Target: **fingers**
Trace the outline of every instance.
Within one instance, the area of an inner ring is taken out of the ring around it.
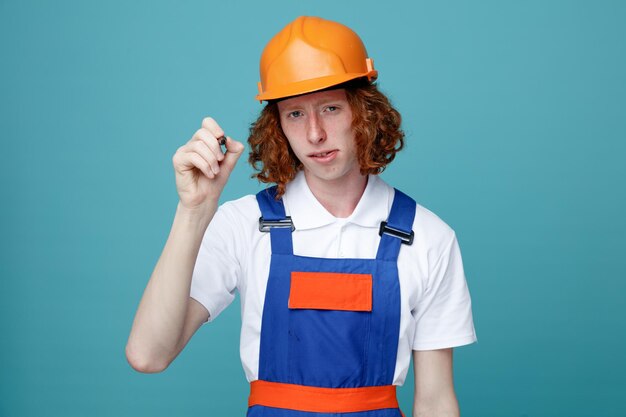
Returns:
[[[174,162],[175,166],[179,167],[178,171],[181,173],[196,168],[203,172],[208,178],[214,178],[220,171],[219,161],[216,156],[203,141],[196,140],[192,140],[178,150],[175,156]]]
[[[224,159],[224,157],[220,150],[218,155],[216,155],[215,151],[211,149],[202,141],[196,141],[189,142],[189,152],[194,152],[199,155],[205,160],[213,174],[217,175],[220,171],[219,161]]]
[[[227,136],[226,147],[227,151],[224,159],[222,162],[222,167],[230,173],[234,168],[235,165],[239,158],[242,154],[244,149],[244,145],[242,143],[238,142],[231,138]]]
[[[221,143],[220,139],[224,137],[225,135],[223,130],[214,119],[210,117],[205,117],[202,122],[201,127],[194,136],[196,138],[204,141],[210,149],[214,151],[219,161],[223,160],[223,153],[221,147]],[[218,146],[215,146],[216,142]]]
[[[225,154],[222,150],[219,139],[224,136],[224,132],[214,119],[208,117],[202,120],[202,127],[196,131],[188,143],[179,148],[174,158],[174,163],[180,173],[196,168],[202,172],[205,176],[211,179],[215,178],[224,168],[227,169],[226,178],[231,171],[244,150],[244,145],[236,141],[229,137],[226,138],[226,144],[227,153]]]
[[[218,138],[224,135],[223,131],[214,119],[208,117],[202,120],[202,127],[196,131],[190,140],[184,148],[183,152],[196,154],[203,160],[201,161],[196,157],[188,159],[189,162],[199,162],[198,168],[209,178],[214,178],[220,171],[219,162],[224,160],[224,154],[220,145]]]
[[[218,137],[224,136],[224,132],[214,119],[210,117],[207,117],[203,119],[201,127],[202,129],[206,129],[209,132],[214,135],[215,138],[220,138]]]
[[[242,143],[235,140],[229,137],[227,137],[226,146],[227,151],[230,153],[241,155],[244,149],[244,145]]]
[[[194,169],[200,170],[203,174],[209,178],[213,178],[220,172],[219,164],[215,156],[207,147],[203,142],[195,140],[189,142],[178,149],[173,158],[173,163],[177,172],[181,174]]]
[[[196,131],[189,143],[198,142],[203,143],[208,150],[213,153],[218,161],[222,161],[224,158],[224,154],[222,150],[220,145],[219,138],[215,136],[204,128],[203,128]]]

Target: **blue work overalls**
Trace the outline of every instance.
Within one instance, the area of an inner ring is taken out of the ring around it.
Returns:
[[[293,254],[291,219],[286,216],[282,200],[275,200],[275,186],[256,194],[262,216],[259,221],[260,230],[270,233],[272,255],[262,318],[258,381],[252,381],[247,417],[326,417],[342,415],[353,417],[401,417],[393,384],[398,346],[401,308],[397,261],[401,243],[411,244],[413,239],[412,225],[416,209],[415,201],[397,190],[388,219],[380,225],[380,238],[376,259],[340,259],[297,256]],[[340,293],[335,295],[335,284]]]

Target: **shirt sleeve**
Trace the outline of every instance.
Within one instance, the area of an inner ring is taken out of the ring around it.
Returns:
[[[472,343],[477,340],[473,322],[470,296],[464,272],[461,255],[456,235],[452,234],[452,238],[430,270],[425,290],[413,313],[416,320],[415,334],[412,346],[413,350],[428,350],[448,348]]]
[[[234,299],[238,281],[241,271],[240,263],[237,254],[241,246],[237,241],[237,235],[235,227],[239,222],[233,222],[232,215],[221,205],[208,227],[203,238],[196,261],[192,277],[190,296],[202,304],[209,312],[209,322],[215,319]]]

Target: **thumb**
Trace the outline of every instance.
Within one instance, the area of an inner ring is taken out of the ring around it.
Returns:
[[[229,171],[231,171],[242,154],[245,148],[243,144],[227,136],[226,147],[227,151],[221,165],[225,167]]]

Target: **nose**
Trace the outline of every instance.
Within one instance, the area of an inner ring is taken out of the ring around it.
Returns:
[[[326,134],[319,116],[314,112],[308,117],[307,126],[307,139],[310,143],[315,144],[323,142],[326,138]]]

